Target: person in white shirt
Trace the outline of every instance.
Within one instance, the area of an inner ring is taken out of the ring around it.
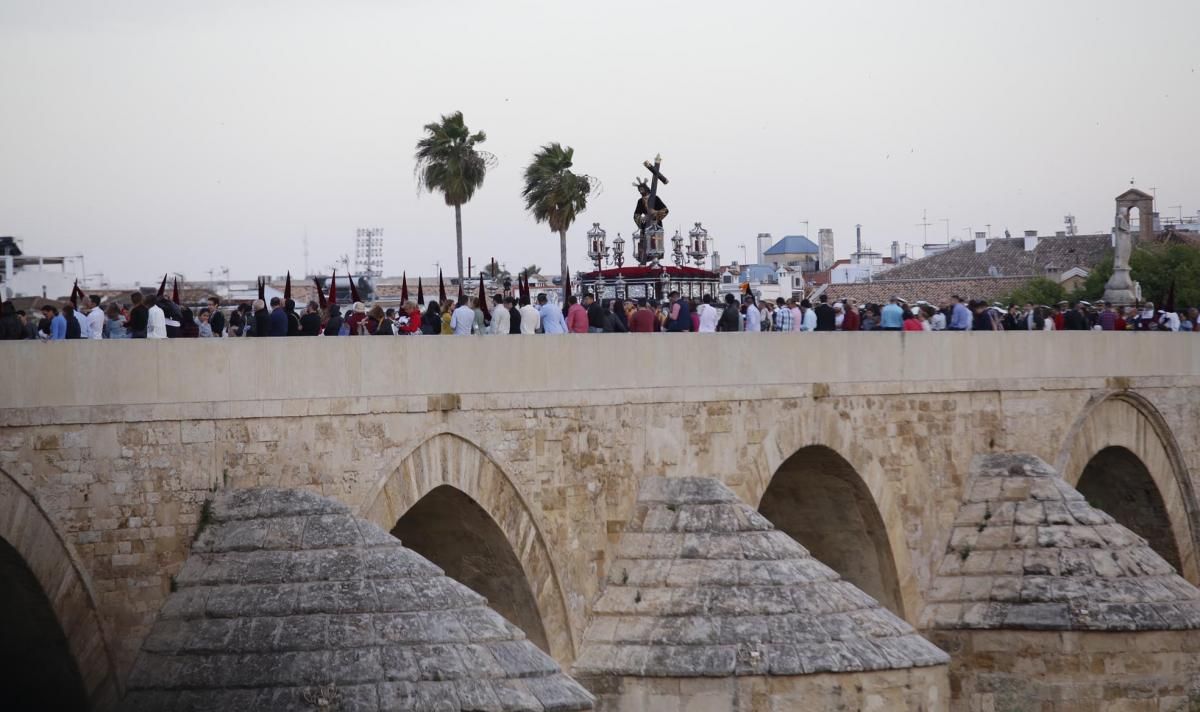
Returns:
[[[802,314],[800,330],[804,332],[811,332],[815,331],[817,324],[817,317],[810,300],[806,299],[801,301],[801,308]]]
[[[744,320],[745,324],[744,331],[751,332],[761,332],[761,314],[755,303],[755,299],[751,294],[745,297],[746,308],[744,316]]]
[[[510,331],[510,315],[502,299],[495,299],[493,308],[491,324],[489,328],[489,332],[494,335],[508,335]]]
[[[471,335],[475,322],[475,312],[469,305],[468,300],[465,296],[460,298],[458,306],[451,314],[451,329],[453,335]]]
[[[799,306],[795,298],[790,298],[787,303],[787,307],[790,311],[792,315],[791,326],[791,331],[796,332],[802,331],[803,323],[803,312]]]
[[[713,298],[710,294],[705,294],[702,299],[702,303],[698,310],[699,320],[699,325],[698,332],[703,333],[715,333],[721,312],[712,304]]]
[[[98,295],[93,294],[88,297],[86,303],[90,307],[86,319],[89,329],[87,338],[94,339],[102,339],[103,335],[105,320],[104,312],[99,308],[100,298]]]
[[[166,322],[165,312],[162,310],[157,301],[155,301],[148,311],[146,339],[167,339]]]
[[[541,317],[537,308],[527,301],[519,310],[521,335],[532,334],[536,334],[540,326]]]

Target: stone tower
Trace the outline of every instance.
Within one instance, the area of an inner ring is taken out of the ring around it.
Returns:
[[[836,259],[833,229],[823,228],[818,232],[819,262],[819,270],[823,271],[827,271],[831,269]]]

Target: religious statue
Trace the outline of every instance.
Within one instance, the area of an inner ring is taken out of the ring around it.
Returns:
[[[1116,217],[1116,224],[1114,234],[1114,269],[1124,268],[1128,269],[1132,246],[1132,238],[1130,232],[1128,208],[1119,208]]]
[[[670,181],[660,172],[662,157],[657,155],[654,164],[647,160],[643,164],[652,174],[651,182],[647,184],[644,179],[638,179],[635,185],[639,192],[640,196],[635,206],[633,217],[638,229],[635,256],[639,263],[644,265],[648,262],[656,264],[658,259],[664,255],[663,234],[662,222],[669,212],[666,205],[657,194],[657,190],[659,182],[665,185]]]
[[[1128,208],[1118,205],[1113,232],[1113,272],[1106,284],[1103,297],[1104,301],[1120,306],[1132,304],[1136,301],[1135,287],[1130,272],[1130,258],[1132,247]]]

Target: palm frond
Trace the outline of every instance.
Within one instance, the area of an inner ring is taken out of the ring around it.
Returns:
[[[417,141],[414,156],[414,175],[416,179],[418,192],[441,192],[447,205],[459,206],[467,202],[482,185],[488,169],[495,166],[497,162],[493,154],[479,150],[477,145],[486,141],[486,134],[482,131],[471,134],[465,123],[462,112],[441,116],[440,121],[426,124],[423,130],[425,135]]]

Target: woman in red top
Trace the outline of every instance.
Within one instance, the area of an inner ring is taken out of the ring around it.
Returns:
[[[408,319],[407,324],[397,325],[401,334],[411,334],[421,332],[422,315],[416,304],[411,300],[406,302],[402,306],[402,310]]]
[[[920,332],[925,331],[921,321],[911,308],[907,312],[903,324],[903,331],[913,331]]]

